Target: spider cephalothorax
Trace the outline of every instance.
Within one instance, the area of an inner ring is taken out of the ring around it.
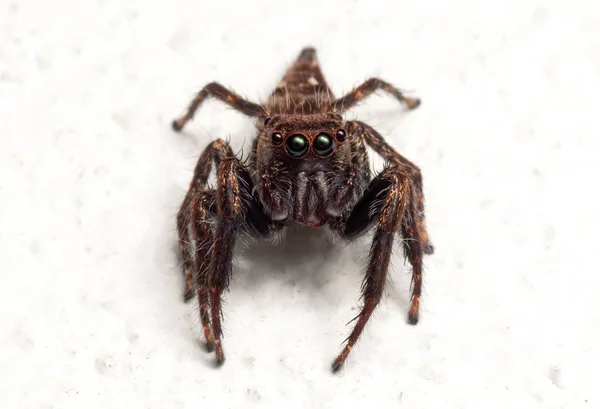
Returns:
[[[313,227],[319,227],[327,223],[328,219],[341,213],[340,206],[352,204],[347,199],[337,204],[329,200],[330,185],[335,186],[345,182],[344,171],[352,160],[352,148],[346,137],[346,125],[340,115],[332,113],[274,115],[266,120],[267,124],[262,128],[257,143],[255,164],[259,177],[257,193],[266,214],[275,220],[284,220],[288,218]]]
[[[341,98],[335,99],[320,70],[314,49],[306,47],[264,104],[256,104],[243,99],[217,83],[210,83],[196,95],[185,116],[173,122],[173,127],[177,132],[192,118],[196,110],[208,96],[217,98],[243,113],[256,118],[258,132],[249,164],[235,157],[229,145],[220,139],[211,143],[199,157],[190,187],[179,212],[177,221],[186,282],[184,297],[187,302],[197,292],[203,330],[208,349],[215,350],[217,363],[224,362],[221,321],[221,295],[229,283],[236,235],[241,229],[256,237],[270,238],[292,222],[328,229],[345,239],[351,239],[375,227],[363,289],[364,305],[344,348],[332,365],[334,372],[340,369],[382,296],[395,236],[401,235],[403,249],[413,269],[411,306],[408,321],[417,324],[421,292],[423,254],[433,252],[424,224],[424,202],[421,173],[418,167],[395,151],[373,127],[359,121],[345,121],[342,116],[345,111],[378,89],[388,92],[409,108],[416,108],[421,101],[405,97],[396,87],[378,79],[370,79]],[[366,144],[387,160],[387,167],[371,179]],[[213,190],[206,185],[214,162],[218,186]]]

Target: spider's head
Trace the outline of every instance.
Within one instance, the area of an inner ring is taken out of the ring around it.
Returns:
[[[260,130],[256,153],[256,164],[260,179],[259,194],[266,210],[274,220],[282,220],[292,216],[296,221],[313,226],[319,226],[326,222],[327,218],[325,207],[332,184],[340,183],[351,160],[351,149],[343,118],[338,113],[321,113],[312,115],[289,114],[275,115],[265,120]]]
[[[295,114],[277,115],[266,118],[262,127],[257,147],[258,165],[259,169],[269,165],[285,169],[288,173],[327,171],[335,169],[335,162],[349,158],[349,147],[346,140],[347,134],[342,116],[334,113],[299,115]]]

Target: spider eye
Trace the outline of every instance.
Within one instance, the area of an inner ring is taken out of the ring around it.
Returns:
[[[280,132],[279,134],[278,132],[272,134],[272,140],[273,144],[278,145],[282,143],[283,141],[283,137]]]
[[[263,125],[263,126],[267,126],[268,124],[271,120],[271,119],[272,118],[268,117],[266,118],[265,119]]]
[[[299,158],[303,156],[307,153],[309,146],[308,140],[304,136],[299,134],[296,134],[289,137],[286,142],[286,149],[289,154],[293,157]]]
[[[321,133],[314,139],[313,144],[313,149],[315,153],[319,156],[327,156],[333,151],[334,147],[334,143],[333,138],[329,135],[325,133]]]
[[[341,142],[343,142],[345,140],[346,136],[346,134],[345,130],[341,129],[337,131],[336,136],[337,140]]]

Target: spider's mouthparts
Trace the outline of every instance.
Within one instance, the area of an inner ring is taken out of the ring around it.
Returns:
[[[325,222],[326,221],[322,220],[311,219],[306,222],[306,225],[312,228],[318,228],[322,227],[325,223]]]

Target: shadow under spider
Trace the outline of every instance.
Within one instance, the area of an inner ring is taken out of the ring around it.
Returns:
[[[265,283],[273,280],[301,286],[312,290],[320,289],[333,279],[336,274],[343,272],[351,275],[356,271],[356,278],[360,277],[360,272],[366,259],[355,247],[361,247],[362,241],[351,243],[333,239],[321,229],[319,230],[297,225],[290,225],[284,237],[280,242],[274,243],[263,240],[245,240],[239,245],[236,267],[237,275],[241,277],[244,283],[249,286],[260,286]]]
[[[342,274],[350,280],[359,280],[368,259],[370,233],[351,243],[335,238],[321,229],[317,229],[291,224],[282,239],[276,242],[250,238],[240,235],[235,254],[232,281],[240,290],[260,287],[269,282],[279,282],[291,286],[299,285],[303,290],[320,290],[338,274]],[[395,247],[385,292],[394,305],[404,309],[408,307],[407,296],[410,279],[400,248]],[[178,242],[174,240],[171,249],[175,256],[178,264],[183,263]],[[331,289],[335,292],[345,292],[344,283],[339,282],[339,288]],[[356,291],[356,285],[352,283],[352,291]]]

